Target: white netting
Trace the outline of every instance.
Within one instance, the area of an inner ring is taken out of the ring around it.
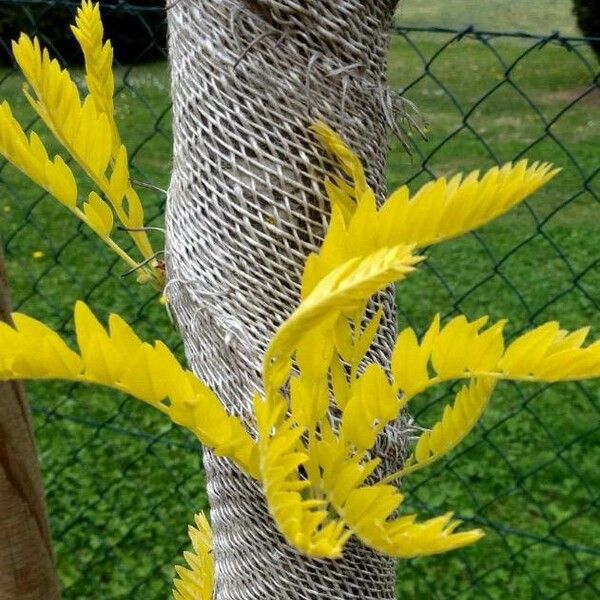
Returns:
[[[220,395],[231,411],[244,417],[250,425],[251,392],[259,386],[262,352],[276,328],[298,304],[300,273],[307,254],[320,245],[329,210],[321,186],[326,173],[335,168],[307,131],[309,124],[319,117],[344,134],[346,140],[364,161],[370,183],[382,199],[385,189],[383,170],[387,147],[386,130],[403,106],[384,86],[388,31],[396,0],[178,0],[169,10],[169,43],[174,111],[174,162],[167,214],[167,290],[192,369]],[[204,453],[213,528],[217,600],[296,599],[394,599],[394,562],[352,542],[341,561],[310,561],[287,546],[274,527],[258,485],[226,461]],[[392,290],[380,297],[387,310],[371,357],[387,365],[396,329]],[[405,428],[400,421],[380,436],[378,450],[386,468],[393,469],[401,462]]]

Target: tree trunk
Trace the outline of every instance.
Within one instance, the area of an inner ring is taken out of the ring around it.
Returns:
[[[190,367],[222,397],[231,411],[250,421],[252,391],[260,388],[261,358],[266,345],[277,326],[292,312],[298,302],[300,274],[307,255],[320,245],[329,212],[321,181],[335,168],[309,134],[308,125],[320,118],[338,130],[364,161],[370,183],[382,200],[385,190],[386,124],[393,120],[394,101],[385,84],[388,31],[396,0],[177,0],[169,10],[169,43],[174,111],[174,164],[167,211],[167,296],[183,337]],[[216,596],[217,600],[296,599],[337,599],[390,600],[394,597],[395,563],[354,542],[349,545],[341,561],[310,561],[287,546],[275,528],[258,485],[225,460],[205,452],[216,567]],[[372,356],[386,366],[397,329],[392,290],[380,297],[387,311]],[[402,457],[403,427],[391,427],[381,439],[378,451],[389,469],[396,468]]]
[[[27,403],[22,384],[14,382],[0,382],[0,600],[55,600],[60,597],[58,580],[54,564],[50,533],[32,426]],[[10,305],[2,255],[0,251],[0,320],[7,321],[10,317]]]

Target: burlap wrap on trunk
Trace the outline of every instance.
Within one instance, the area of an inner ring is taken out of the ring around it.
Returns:
[[[300,274],[307,255],[319,246],[330,211],[321,185],[326,173],[335,168],[306,129],[318,117],[337,129],[364,161],[371,185],[383,198],[387,124],[393,120],[396,101],[384,85],[389,23],[397,2],[377,0],[179,0],[168,10],[170,58],[174,109],[174,161],[167,213],[167,291],[192,369],[220,395],[231,411],[248,419],[252,392],[260,386],[261,357],[270,336],[298,303]],[[226,461],[205,452],[216,564],[217,600],[298,599],[394,599],[394,562],[352,541],[340,561],[309,561],[287,545],[276,530],[258,485]],[[372,354],[375,359],[387,365],[396,327],[392,290],[381,296],[387,312]],[[396,466],[402,455],[403,427],[399,424],[386,430],[377,447],[390,469]]]

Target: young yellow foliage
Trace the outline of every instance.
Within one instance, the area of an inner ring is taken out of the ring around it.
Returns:
[[[529,167],[527,161],[491,168],[481,179],[478,172],[473,172],[464,179],[459,174],[449,181],[442,178],[427,184],[411,197],[407,186],[402,187],[395,192],[378,208],[372,191],[367,184],[362,164],[340,137],[325,124],[321,122],[313,125],[312,130],[324,146],[338,161],[342,170],[350,178],[350,185],[336,176],[325,185],[332,207],[331,222],[321,250],[309,258],[303,279],[302,293],[305,298],[320,280],[340,264],[354,257],[368,254],[380,248],[404,244],[423,247],[449,239],[479,227],[501,215],[533,193],[554,176],[558,171],[552,170],[550,165],[535,163]]]
[[[338,557],[351,533],[371,548],[394,557],[411,558],[454,549],[477,541],[483,534],[478,530],[457,533],[450,514],[418,523],[415,515],[395,516],[403,500],[392,481],[434,462],[456,447],[477,424],[499,379],[512,379],[553,381],[600,376],[600,342],[583,349],[587,329],[568,334],[551,322],[521,337],[506,348],[503,334],[504,320],[486,329],[487,317],[473,322],[459,316],[442,327],[438,316],[421,340],[410,327],[400,334],[390,361],[391,379],[380,366],[363,362],[380,326],[381,309],[371,318],[366,318],[368,302],[375,293],[413,269],[419,258],[412,255],[412,247],[427,245],[466,232],[498,216],[532,193],[556,173],[547,165],[520,163],[490,170],[482,179],[478,174],[433,182],[411,197],[407,188],[401,188],[379,209],[360,162],[337,135],[321,123],[312,128],[324,146],[338,158],[341,170],[349,181],[335,176],[325,184],[333,207],[330,223],[321,249],[308,258],[302,280],[302,300],[299,307],[277,331],[264,357],[265,401],[256,401],[261,475],[267,501],[276,524],[290,544],[312,557]],[[373,473],[379,462],[369,457],[383,428],[395,419],[414,395],[441,381],[464,378],[470,380],[444,412],[441,420],[419,438],[413,455],[408,460],[404,470],[373,482]]]
[[[500,379],[552,382],[567,381],[600,377],[600,341],[583,348],[589,327],[571,333],[561,330],[558,322],[549,322],[516,338],[506,349],[503,332],[506,321],[501,321],[486,329],[487,316],[471,323],[463,316],[458,316],[440,328],[439,317],[435,318],[420,344],[414,331],[408,327],[399,335],[392,358],[391,367],[395,388],[410,398],[430,386],[448,380],[463,378],[490,377]]]
[[[9,104],[5,101],[0,104],[0,154],[6,158],[9,162],[38,185],[53,196],[61,203],[70,208],[76,205],[78,192],[76,182],[73,173],[60,156],[55,156],[54,161],[50,159],[44,145],[35,133],[31,133],[28,138],[20,125],[13,116]]]
[[[109,121],[105,113],[99,111],[90,95],[82,102],[77,87],[66,70],[62,69],[56,59],[51,59],[47,49],[42,49],[37,38],[31,39],[22,33],[18,41],[12,44],[14,57],[35,95],[35,99],[25,87],[25,93],[30,103],[55,136],[93,180],[104,176],[112,153],[112,144]]]
[[[372,364],[361,374],[342,369],[337,371],[338,386],[344,387],[345,401],[336,403],[342,408],[341,421],[336,432],[330,427],[327,414],[326,388],[310,389],[317,382],[323,387],[323,370],[336,363],[335,357],[331,362],[332,341],[324,334],[322,324],[311,330],[309,322],[307,335],[297,344],[294,362],[297,370],[290,380],[289,401],[280,392],[254,402],[258,425],[260,468],[264,493],[271,513],[279,529],[289,543],[305,554],[317,558],[338,558],[350,536],[354,534],[372,548],[391,556],[410,558],[457,548],[481,538],[481,532],[453,533],[458,523],[450,522],[449,516],[417,524],[415,515],[394,519],[393,515],[403,499],[393,486],[364,484],[377,465],[379,460],[368,460],[366,452],[372,448],[379,432],[390,422],[397,418],[404,404],[380,366]],[[377,314],[354,338],[371,340],[372,321],[380,321]],[[353,357],[360,361],[350,341],[342,344]],[[311,346],[316,356],[308,356]],[[365,353],[370,345],[362,343]]]
[[[291,316],[278,330],[267,348],[264,361],[264,376],[266,389],[279,388],[289,374],[289,360],[304,335],[327,322],[333,326],[339,316],[348,313],[353,314],[362,307],[370,297],[391,283],[405,277],[422,258],[412,254],[412,248],[408,246],[398,246],[391,248],[384,248],[363,257],[357,257],[343,263],[331,272],[317,285]]]
[[[17,313],[13,315],[14,327],[0,322],[0,380],[17,379],[62,379],[71,381],[100,384],[131,395],[153,406],[166,414],[176,423],[192,431],[204,445],[215,449],[217,453],[231,458],[254,477],[258,476],[257,447],[239,420],[226,412],[214,393],[191,373],[183,368],[164,344],[158,341],[153,345],[142,342],[126,323],[116,315],[110,315],[108,330],[104,328],[84,302],[77,302],[75,310],[75,324],[79,353],[72,351],[59,335],[37,320]]]
[[[110,42],[102,43],[103,29],[98,6],[87,0],[83,0],[72,31],[82,47],[86,64],[86,79],[90,93],[82,100],[78,88],[66,70],[42,48],[37,38],[31,39],[23,33],[12,46],[15,59],[27,81],[24,91],[30,103],[56,138],[88,176],[110,204],[110,209],[129,233],[148,265],[140,265],[131,259],[106,233],[110,221],[112,229],[113,217],[106,214],[107,205],[100,208],[98,198],[84,206],[84,214],[77,210],[72,211],[103,237],[104,241],[132,267],[143,271],[141,280],[148,280],[161,289],[164,284],[164,275],[154,259],[155,255],[146,233],[140,230],[144,225],[144,210],[139,196],[130,184],[126,148],[121,144],[114,118],[112,60],[113,54]],[[72,185],[60,191],[52,178],[48,181],[42,180],[30,164],[25,162],[13,146],[0,149],[6,157],[35,181],[54,195],[68,194],[67,198],[57,196],[60,201],[74,208],[76,200],[76,190],[73,198]],[[7,119],[0,121],[0,138],[12,136],[17,124]],[[70,176],[70,171],[60,159],[55,159],[55,171],[61,170],[63,178]],[[39,155],[45,153],[41,144],[36,142]]]
[[[345,443],[330,433],[324,435],[315,452],[319,455],[322,468],[321,489],[347,528],[365,544],[378,552],[397,558],[412,558],[429,555],[454,549],[473,543],[482,537],[483,533],[477,530],[460,533],[453,533],[459,523],[450,521],[451,514],[418,523],[416,514],[395,516],[403,501],[403,497],[394,486],[379,484],[365,485],[365,481],[370,477],[378,464],[378,460],[365,461],[357,457],[348,458]]]
[[[117,128],[114,119],[114,107],[113,103],[114,87],[114,78],[112,69],[113,51],[110,41],[103,42],[104,29],[100,15],[99,3],[94,4],[89,0],[83,0],[81,6],[77,9],[76,25],[72,25],[71,29],[83,52],[85,61],[87,87],[99,113],[104,113],[109,120],[112,138],[112,147],[113,153],[117,152],[121,144]]]
[[[442,418],[431,430],[423,433],[419,438],[413,454],[408,458],[401,472],[402,476],[431,464],[445,455],[461,443],[476,425],[487,406],[495,385],[494,379],[489,378],[477,378],[471,384],[460,389],[452,406],[447,405],[444,410]]]
[[[301,439],[305,432],[304,428],[294,428],[291,418],[264,423],[268,430],[260,433],[261,472],[263,477],[263,486],[270,510],[280,530],[289,543],[305,554],[317,558],[337,558],[341,556],[344,545],[352,534],[374,550],[396,558],[413,558],[451,550],[476,542],[484,534],[478,530],[455,533],[458,522],[450,522],[451,514],[422,522],[416,522],[416,515],[394,516],[404,499],[394,486],[378,484],[364,485],[378,464],[378,460],[367,461],[347,453],[346,439],[338,439],[325,424],[321,432],[323,440],[314,442],[308,449],[303,446]],[[319,474],[305,479],[299,475],[299,467],[305,467],[312,457],[319,465]],[[264,413],[264,407],[257,406],[257,414]]]
[[[174,580],[173,600],[213,600],[214,586],[214,559],[212,553],[212,530],[204,514],[200,513],[195,516],[195,527],[189,526],[189,536],[192,543],[193,552],[188,551],[184,552],[184,557],[190,568],[179,566],[175,567],[178,578]]]
[[[383,312],[368,305],[373,295],[412,272],[421,259],[413,249],[456,236],[483,224],[520,202],[556,174],[548,165],[528,165],[525,161],[490,170],[482,179],[477,173],[431,182],[412,197],[404,186],[379,207],[359,159],[332,130],[320,122],[312,130],[336,159],[349,182],[338,176],[325,183],[333,207],[330,224],[320,251],[308,257],[302,281],[302,302],[275,334],[264,355],[264,399],[255,395],[256,442],[239,419],[228,414],[214,394],[176,359],[163,343],[144,344],[123,320],[112,314],[106,330],[83,302],[76,305],[75,323],[79,352],[73,352],[55,332],[34,319],[15,313],[13,327],[0,323],[0,378],[56,378],[107,385],[147,402],[195,433],[202,443],[229,458],[261,483],[271,514],[285,539],[308,557],[338,559],[352,534],[372,549],[394,557],[411,558],[454,549],[479,540],[480,530],[457,533],[450,514],[418,523],[416,515],[396,516],[404,498],[389,482],[438,460],[462,441],[478,422],[497,380],[560,381],[600,376],[600,342],[584,347],[587,328],[568,334],[553,321],[519,337],[506,348],[502,321],[486,329],[487,317],[471,322],[461,315],[442,327],[437,316],[421,341],[410,327],[400,334],[391,357],[390,371],[364,361],[378,331]],[[112,47],[103,38],[98,6],[84,0],[73,31],[83,49],[90,95],[82,101],[71,78],[36,41],[24,36],[14,46],[15,56],[36,96],[27,93],[30,102],[72,156],[90,176],[108,202],[92,191],[81,212],[76,206],[77,190],[72,172],[58,156],[52,162],[37,135],[27,138],[5,103],[0,108],[0,150],[18,168],[76,213],[110,245],[114,216],[130,229],[143,226],[143,206],[130,184],[126,148],[119,143],[113,113]],[[451,379],[470,379],[434,427],[420,437],[403,471],[372,481],[379,460],[370,455],[384,426],[395,420],[412,397],[430,386]],[[174,594],[176,600],[213,597],[213,570],[208,523],[201,517],[191,535],[196,554],[185,555],[192,569],[179,569]],[[144,233],[131,233],[145,258],[152,259],[152,249]]]
[[[257,421],[260,468],[263,490],[271,513],[279,529],[289,543],[303,553],[311,557],[335,559],[340,557],[344,546],[351,534],[340,520],[331,519],[326,509],[327,505],[325,501],[310,496],[312,482],[301,477],[300,470],[310,459],[301,439],[305,432],[305,428],[295,426],[293,419],[285,418],[285,401],[281,398],[264,400],[257,395],[254,401],[255,414]]]

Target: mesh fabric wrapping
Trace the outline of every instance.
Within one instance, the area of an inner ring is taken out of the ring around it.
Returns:
[[[204,0],[178,0],[168,11],[170,57],[174,119],[174,164],[167,211],[167,291],[171,309],[182,334],[190,367],[220,395],[230,411],[243,417],[251,430],[251,395],[260,385],[261,358],[269,338],[298,303],[300,275],[307,255],[319,247],[330,212],[321,182],[335,167],[308,132],[308,125],[319,117],[339,131],[364,161],[370,183],[382,199],[385,189],[386,123],[393,121],[398,102],[385,87],[387,32],[396,2],[376,0]],[[341,561],[309,561],[287,545],[277,531],[267,509],[259,486],[226,460],[204,452],[214,539],[217,600],[296,599],[339,599],[390,600],[394,598],[394,563],[351,540]],[[393,291],[389,290],[377,300],[385,305],[385,316],[370,358],[387,365],[396,331]],[[407,428],[401,421],[387,428],[378,440],[377,453],[384,458],[383,469],[397,469]]]

